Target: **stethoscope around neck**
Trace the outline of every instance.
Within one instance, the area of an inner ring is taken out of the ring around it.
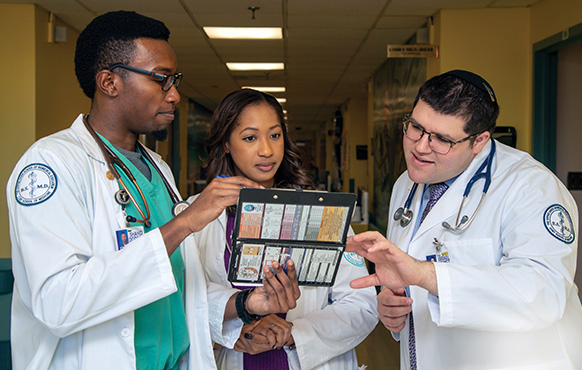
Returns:
[[[109,170],[118,181],[122,188],[115,193],[114,197],[117,203],[123,207],[131,202],[134,205],[141,217],[141,220],[127,214],[126,219],[127,223],[132,222],[142,223],[147,227],[151,227],[150,216],[150,212],[148,204],[142,191],[137,181],[129,169],[117,155],[108,147],[104,143],[87,121],[83,116],[83,121],[87,129],[96,142],[103,154]],[[152,165],[160,175],[171,198],[174,204],[173,214],[179,213],[177,206],[183,206],[185,202],[181,201],[167,181],[156,164],[140,142],[136,140],[136,144],[142,154]],[[130,180],[137,190],[142,200],[145,207],[145,213],[127,187],[116,168],[116,164]]]
[[[493,158],[495,154],[496,148],[495,140],[491,139],[491,146],[490,151],[487,157],[477,170],[466,186],[458,213],[455,222],[455,226],[451,226],[447,221],[443,222],[442,225],[445,229],[458,233],[463,231],[471,224],[482,204],[485,196],[491,184],[491,170]],[[464,204],[475,182],[483,178],[485,180],[482,193],[481,198],[477,207],[470,218],[466,215],[461,216]],[[397,209],[393,216],[395,221],[400,221],[400,227],[407,227],[410,223],[413,217],[413,212],[410,208],[418,187],[418,183],[414,183],[410,191],[404,206]]]

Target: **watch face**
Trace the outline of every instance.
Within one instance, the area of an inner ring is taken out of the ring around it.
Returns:
[[[187,208],[188,208],[190,204],[186,201],[181,201],[173,205],[172,212],[174,216],[176,216],[182,212]]]

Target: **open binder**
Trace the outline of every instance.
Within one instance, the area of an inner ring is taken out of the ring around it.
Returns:
[[[357,196],[351,193],[333,193],[317,191],[286,189],[267,189],[243,188],[240,193],[232,239],[232,249],[228,275],[228,280],[236,285],[243,286],[247,285],[251,286],[262,285],[263,273],[263,266],[269,266],[275,261],[285,266],[288,259],[292,259],[295,264],[299,285],[316,286],[333,286],[346,243],[347,236]]]

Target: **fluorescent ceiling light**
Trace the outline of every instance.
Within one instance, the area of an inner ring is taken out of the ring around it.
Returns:
[[[204,30],[209,38],[216,39],[282,39],[282,28],[278,27],[271,28],[269,27],[203,27]]]
[[[232,71],[240,71],[261,70],[284,70],[284,63],[231,63],[227,62],[226,64],[228,69]]]
[[[286,103],[286,98],[276,98],[277,101],[281,104]]]
[[[252,89],[264,92],[272,92],[270,93],[277,92],[284,92],[286,91],[285,87],[258,87],[246,86],[241,87],[244,89]]]

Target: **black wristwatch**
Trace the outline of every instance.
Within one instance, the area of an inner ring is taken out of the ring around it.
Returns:
[[[247,325],[254,321],[260,320],[262,316],[258,315],[253,315],[248,312],[246,308],[246,302],[249,295],[254,289],[246,289],[248,290],[243,290],[239,292],[236,298],[235,303],[237,313],[238,317],[242,320],[245,325]]]

